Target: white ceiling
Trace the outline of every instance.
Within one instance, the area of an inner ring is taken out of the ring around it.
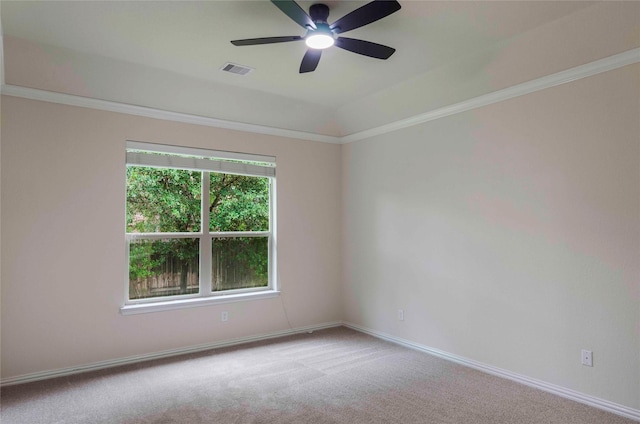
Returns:
[[[400,1],[403,9],[383,19],[343,35],[392,46],[398,51],[386,61],[365,57],[336,48],[325,50],[316,72],[299,74],[298,69],[306,47],[302,42],[240,47],[233,46],[229,40],[284,35],[304,35],[304,30],[268,1],[88,1],[72,2],[0,1],[2,31],[5,39],[11,38],[67,49],[74,52],[130,65],[126,72],[149,70],[167,71],[182,78],[217,87],[228,96],[237,91],[244,100],[255,94],[256,105],[272,97],[274,107],[281,104],[317,107],[326,111],[338,111],[381,92],[386,92],[437,70],[449,69],[463,58],[495,53],[496,49],[531,31],[592,6],[592,2],[570,1]],[[362,1],[332,1],[324,1],[331,9],[329,23],[367,3]],[[253,72],[244,77],[219,71],[227,61],[255,68]],[[143,100],[131,99],[131,103],[156,107]],[[305,10],[316,1],[298,1]],[[11,84],[11,73],[6,71],[7,84]],[[212,116],[224,119],[235,119],[235,116]],[[433,87],[433,93],[441,92],[443,87]],[[211,110],[201,115],[211,115],[217,113]],[[274,122],[275,126],[286,124]]]

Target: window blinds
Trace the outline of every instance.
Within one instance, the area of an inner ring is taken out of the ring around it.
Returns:
[[[241,175],[267,177],[275,177],[275,157],[232,152],[218,151],[167,145],[162,145],[131,141],[127,141],[126,165],[137,166],[144,166],[160,168],[167,168],[214,172]]]

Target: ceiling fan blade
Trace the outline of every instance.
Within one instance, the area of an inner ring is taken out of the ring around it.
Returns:
[[[283,42],[298,41],[304,38],[300,36],[282,36],[280,37],[270,37],[247,39],[237,40],[233,40],[230,42],[236,46],[243,46],[264,44],[279,43]]]
[[[399,10],[401,6],[397,1],[375,0],[353,11],[334,22],[330,27],[335,33],[340,33],[349,31],[363,26],[383,18]]]
[[[318,64],[321,57],[322,50],[309,48],[305,54],[301,63],[299,73],[304,73],[311,72],[315,70]]]
[[[358,54],[380,59],[388,59],[395,51],[395,49],[387,46],[367,41],[343,37],[338,37],[335,41],[335,46]]]
[[[290,18],[303,28],[307,29],[311,28],[316,30],[316,26],[310,17],[295,1],[291,0],[271,0],[273,4],[277,7]]]

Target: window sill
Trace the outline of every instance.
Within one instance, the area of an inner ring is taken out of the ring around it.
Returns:
[[[248,293],[224,295],[220,295],[208,297],[202,297],[165,301],[141,303],[124,305],[120,309],[121,315],[129,315],[156,312],[213,305],[236,302],[259,300],[271,298],[279,296],[280,292],[275,290]]]

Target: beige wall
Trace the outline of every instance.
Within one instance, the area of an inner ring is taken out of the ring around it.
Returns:
[[[343,292],[345,321],[633,408],[640,409],[640,65],[634,65],[539,92],[381,136],[343,146]],[[593,350],[594,368],[580,365],[580,349]],[[397,309],[404,309],[405,321],[397,321]]]
[[[2,378],[62,368],[275,332],[290,329],[284,311],[293,327],[312,326],[342,320],[339,294],[341,261],[340,242],[340,146],[301,141],[170,122],[3,96],[1,137],[2,253]],[[279,283],[283,294],[277,298],[129,316],[118,313],[124,297],[125,259],[124,255],[125,143],[127,139],[277,156]],[[229,321],[223,324],[219,319],[221,310],[229,311]]]

